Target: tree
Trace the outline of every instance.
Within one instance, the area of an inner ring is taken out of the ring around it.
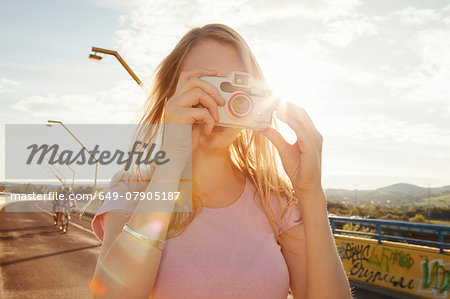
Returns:
[[[427,221],[425,217],[421,214],[417,214],[413,217],[409,218],[409,221],[414,222],[419,222],[423,223]]]

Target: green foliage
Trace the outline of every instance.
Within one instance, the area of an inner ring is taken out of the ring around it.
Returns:
[[[371,205],[375,204],[387,207],[409,206],[426,207],[429,205],[439,207],[450,207],[450,185],[436,188],[425,188],[409,184],[396,184],[393,185],[373,190],[352,190],[328,188],[326,191],[327,199],[330,201],[345,203],[350,205],[357,202],[360,205]]]
[[[352,231],[356,231],[361,232],[374,234],[376,233],[376,229],[375,228],[371,228],[367,226],[363,226],[358,224],[347,223],[343,225],[343,230]],[[361,236],[361,235],[354,234],[350,234],[344,233],[344,235]],[[365,236],[366,237],[372,238],[373,237]]]
[[[346,216],[344,217],[355,216],[368,217],[378,219],[384,219],[400,221],[406,221],[421,222],[421,218],[425,223],[428,218],[428,210],[426,207],[418,206],[404,205],[402,206],[388,207],[376,204],[366,205],[359,207],[356,209],[353,204],[347,205],[335,202],[328,202],[328,212],[340,216]],[[430,209],[431,219],[438,220],[446,220],[450,219],[450,207],[433,207]]]
[[[414,222],[420,222],[422,223],[427,222],[426,218],[422,215],[421,214],[417,214],[413,217],[409,218],[409,221]]]
[[[40,194],[47,193],[48,191],[46,186],[44,185],[34,185],[29,183],[27,184],[23,184],[15,186],[14,187],[9,189],[8,192],[17,193],[31,194],[32,193]]]

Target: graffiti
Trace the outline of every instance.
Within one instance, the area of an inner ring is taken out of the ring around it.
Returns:
[[[344,259],[345,257],[345,250],[346,252],[345,245],[348,243],[346,242],[340,242],[342,243],[338,246],[337,247],[338,252],[340,259]]]
[[[366,245],[356,244],[348,242],[342,242],[340,247],[338,247],[338,251],[341,259],[345,259],[349,260],[353,263],[357,262],[358,261],[366,261],[368,258],[370,247],[370,245]]]
[[[376,244],[371,239],[370,241],[353,237],[341,236],[335,238],[339,255],[349,279],[366,284],[400,292],[406,294],[428,298],[447,298],[450,286],[450,255],[426,250],[422,250],[419,246],[405,245]]]
[[[341,245],[337,248],[340,258],[348,260],[354,263],[358,261],[366,261],[379,267],[388,273],[390,270],[390,265],[394,265],[396,264],[407,269],[409,269],[413,266],[414,262],[414,258],[410,254],[405,252],[401,250],[393,250],[388,248],[382,247],[380,255],[377,252],[378,247],[372,247],[372,252],[369,244],[356,244],[352,242],[341,242]]]
[[[402,276],[398,278],[394,275],[386,273],[381,273],[380,271],[376,271],[371,269],[368,269],[363,266],[362,262],[359,261],[353,265],[349,272],[350,276],[356,276],[361,279],[362,279],[367,283],[376,283],[382,281],[392,285],[394,287],[399,287],[403,289],[407,288],[408,289],[414,289],[414,279],[406,279]]]
[[[372,264],[384,269],[386,272],[390,272],[389,266],[396,264],[407,269],[409,269],[413,266],[414,262],[413,258],[410,254],[405,252],[401,250],[392,250],[388,248],[383,247],[380,256],[376,252],[376,248],[373,249],[370,257],[367,261]]]
[[[444,265],[442,259],[436,259],[430,261],[426,258],[421,264],[422,266],[422,277],[420,285],[419,292],[433,293],[435,297],[447,297],[447,291],[450,287],[449,279],[450,277],[450,272],[448,268],[449,263]]]

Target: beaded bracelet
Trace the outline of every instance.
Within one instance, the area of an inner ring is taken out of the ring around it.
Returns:
[[[148,237],[133,230],[126,224],[125,224],[122,230],[128,233],[134,237],[140,240],[144,241],[148,244],[157,248],[161,250],[163,249],[165,245],[165,241],[157,239],[151,239]]]

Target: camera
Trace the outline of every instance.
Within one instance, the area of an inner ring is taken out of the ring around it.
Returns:
[[[226,77],[218,76],[205,76],[200,78],[215,86],[226,101],[225,106],[218,106],[219,122],[215,125],[219,126],[241,128],[247,128],[257,130],[261,130],[267,128],[270,124],[272,120],[272,115],[274,110],[274,102],[271,96],[271,91],[266,88],[262,88],[255,85],[253,78],[249,73],[234,71],[229,73]]]

